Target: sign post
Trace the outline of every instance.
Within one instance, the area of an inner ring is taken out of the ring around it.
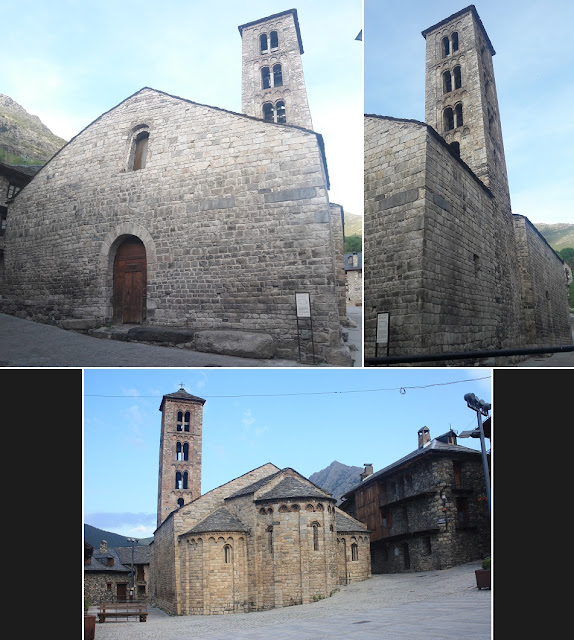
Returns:
[[[314,342],[313,329],[310,302],[310,296],[309,292],[296,292],[295,294],[298,338],[299,362],[301,362],[301,336],[300,319],[307,318],[309,319],[311,335],[313,362],[315,365]]]
[[[378,357],[379,344],[383,346],[386,350],[386,355],[389,356],[389,336],[390,316],[390,312],[377,312],[376,335],[376,346],[375,357]]]

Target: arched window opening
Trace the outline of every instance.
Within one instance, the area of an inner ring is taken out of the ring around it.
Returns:
[[[449,55],[450,51],[450,44],[449,39],[446,35],[442,40],[442,56],[443,58]]]
[[[181,461],[183,458],[182,444],[181,442],[177,442],[176,447],[176,459],[177,461]]]
[[[268,52],[268,41],[267,34],[261,34],[259,37],[260,53],[263,54]]]
[[[183,475],[183,489],[188,489],[188,472],[184,472]]]
[[[454,88],[457,89],[461,88],[461,68],[460,66],[456,66],[453,70],[454,80]]]
[[[452,79],[451,74],[449,70],[443,72],[443,93],[448,93],[452,91]]]
[[[145,168],[146,164],[148,146],[149,136],[149,131],[141,131],[134,139],[133,161],[132,166],[132,170],[139,170]]]
[[[179,432],[183,430],[183,412],[179,411],[177,415],[177,431]]]
[[[261,73],[262,89],[267,89],[271,87],[271,80],[270,71],[269,67],[262,67],[261,69]]]
[[[276,50],[278,47],[278,35],[277,31],[272,31],[270,34],[270,46],[272,51]]]
[[[283,85],[282,74],[282,69],[281,64],[275,64],[273,67],[273,85],[274,87],[278,87]]]
[[[445,131],[454,129],[454,117],[452,108],[449,107],[444,110],[443,117],[443,122]]]
[[[189,455],[189,445],[188,443],[184,443],[183,448],[183,461],[188,461]]]
[[[190,430],[190,413],[189,411],[185,413],[184,418],[184,430],[185,432],[189,432]]]
[[[460,144],[458,141],[454,141],[450,143],[450,147],[456,156],[460,158]]]
[[[351,544],[351,560],[354,561],[358,561],[358,546],[356,543],[352,543],[354,544]]]
[[[284,101],[281,100],[276,103],[277,123],[286,123],[286,112],[285,105]]]
[[[183,498],[179,498],[177,501],[178,508],[182,508],[180,507],[184,506],[184,500]]]
[[[456,127],[461,127],[463,124],[463,113],[462,104],[460,103],[455,106],[455,111]]]
[[[452,39],[452,52],[457,51],[459,47],[458,34],[457,32],[453,32],[451,37]]]
[[[183,489],[183,484],[182,473],[178,471],[177,473],[176,471],[175,485],[175,489]]]
[[[270,553],[273,553],[273,525],[272,527],[271,525],[267,527],[268,541],[268,548]]]
[[[313,550],[318,552],[319,548],[319,524],[317,523],[313,523],[312,528],[313,526]]]
[[[272,103],[264,103],[262,108],[263,110],[263,119],[267,121],[273,122],[274,120],[274,108]]]
[[[224,551],[224,564],[228,564],[232,562],[232,547],[229,545],[225,545],[223,549]]]

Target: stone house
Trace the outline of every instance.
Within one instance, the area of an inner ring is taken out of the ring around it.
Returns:
[[[133,578],[134,592],[131,594],[132,576],[132,547],[109,548],[106,541],[102,540],[98,551],[94,552],[93,546],[84,541],[84,597],[92,604],[103,602],[123,601],[129,599],[144,599],[148,598],[149,582],[150,549],[148,545],[135,546],[133,556]]]
[[[264,342],[264,353],[247,353],[253,357],[298,357],[296,293],[308,293],[315,341],[302,340],[303,360],[313,347],[319,361],[351,366],[351,354],[342,340],[341,323],[345,323],[341,208],[329,202],[329,178],[322,136],[312,130],[301,63],[302,43],[295,9],[240,26],[243,51],[243,114],[197,103],[146,86],[102,115],[66,144],[41,170],[10,206],[6,236],[6,270],[3,311],[49,323],[86,328],[111,323],[182,329],[190,346],[214,351],[226,340]]]
[[[362,306],[363,292],[363,256],[362,252],[354,252],[344,254],[346,285],[346,300],[347,304],[358,306]]]
[[[389,313],[388,354],[393,355],[431,355],[436,353],[502,349],[571,343],[563,262],[525,218],[512,215],[492,57],[496,53],[473,4],[422,32],[426,40],[425,122],[373,114],[365,116],[365,337],[365,358],[375,357],[378,313]]]
[[[371,532],[372,573],[390,573],[444,569],[485,557],[490,555],[490,520],[485,495],[485,483],[481,452],[459,445],[454,430],[431,440],[429,428],[425,427],[418,431],[418,448],[378,472],[366,468],[361,484],[344,494],[341,508],[366,524]]]
[[[309,602],[328,597],[341,585],[370,577],[369,531],[366,526],[337,508],[335,499],[291,468],[280,469],[271,463],[267,463],[204,494],[200,494],[201,472],[200,456],[203,400],[181,390],[164,396],[161,405],[160,470],[158,482],[158,525],[151,548],[152,601],[168,613],[176,615],[215,614],[261,610]]]

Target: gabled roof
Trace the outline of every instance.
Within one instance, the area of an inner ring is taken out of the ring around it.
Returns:
[[[140,545],[138,546],[134,546],[134,550],[133,554],[134,564],[150,564],[150,549],[149,545]],[[130,545],[129,547],[115,547],[114,550],[117,554],[123,564],[131,566],[132,558],[132,549]]]
[[[452,445],[441,442],[435,438],[426,445],[411,452],[393,463],[371,475],[347,492],[341,497],[344,498],[348,497],[358,489],[364,486],[374,480],[381,479],[386,475],[396,470],[404,465],[424,456],[432,454],[470,454],[480,456],[481,452],[477,450],[468,448],[460,445]]]
[[[215,532],[225,532],[229,531],[238,532],[248,532],[249,528],[235,516],[225,507],[221,507],[209,515],[203,520],[190,529],[187,533],[182,535]]]

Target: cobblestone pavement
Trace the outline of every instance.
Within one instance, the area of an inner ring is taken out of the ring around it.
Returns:
[[[330,598],[314,603],[261,612],[215,616],[169,616],[157,609],[152,609],[146,623],[128,620],[96,623],[96,640],[220,640],[319,640],[323,639],[402,640],[489,640],[491,636],[491,591],[476,589],[474,570],[481,567],[479,561],[446,570],[404,574],[376,575],[365,581],[344,586]]]

